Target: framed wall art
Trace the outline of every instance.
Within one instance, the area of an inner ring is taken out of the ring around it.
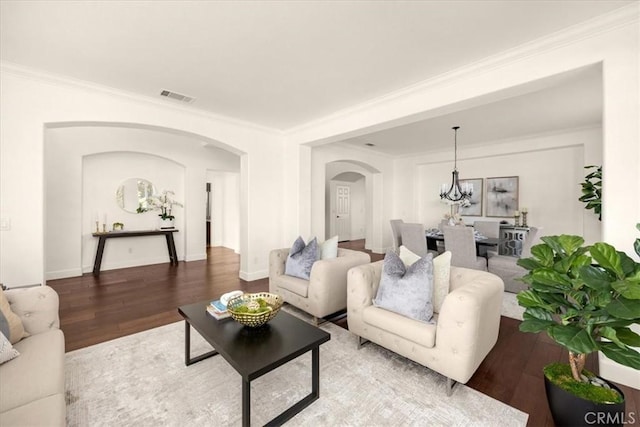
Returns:
[[[486,217],[513,217],[516,210],[518,210],[519,196],[519,179],[516,175],[509,177],[502,177],[486,178]]]
[[[477,179],[469,179],[459,180],[461,186],[464,184],[469,184],[473,186],[473,190],[469,206],[460,206],[458,213],[463,216],[482,216],[483,200],[483,181],[482,177]]]

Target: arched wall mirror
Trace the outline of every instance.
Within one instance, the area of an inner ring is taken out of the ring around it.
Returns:
[[[143,213],[151,209],[150,207],[148,199],[156,194],[155,188],[151,182],[145,179],[139,178],[129,178],[121,183],[116,192],[116,201],[119,207],[125,211],[131,213]]]

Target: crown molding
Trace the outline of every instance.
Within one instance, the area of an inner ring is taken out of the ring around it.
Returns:
[[[579,133],[584,132],[602,130],[602,124],[592,124],[583,126],[534,133],[530,133],[519,136],[493,140],[471,145],[458,150],[458,160],[474,160],[495,157],[495,153],[484,154],[485,150],[497,147],[504,147],[499,154],[505,156],[517,154],[562,149],[569,147],[585,146],[585,143],[561,143],[560,145],[555,141],[552,143],[543,143],[544,147],[527,148],[533,142],[548,138]],[[446,150],[438,149],[418,153],[406,154],[395,156],[394,160],[413,160],[414,164],[421,165],[453,161],[453,152],[448,149]],[[444,154],[448,157],[444,160],[440,159],[436,160],[424,159],[426,157]],[[524,144],[525,148],[521,148]]]
[[[0,74],[10,74],[37,82],[49,84],[54,86],[86,90],[149,105],[177,111],[188,114],[195,115],[208,119],[225,123],[234,126],[246,128],[265,133],[268,133],[278,137],[282,137],[283,132],[279,130],[258,125],[254,123],[241,120],[226,116],[215,114],[192,106],[180,105],[160,99],[155,98],[118,89],[108,86],[43,71],[6,61],[0,61]]]
[[[491,71],[539,54],[569,45],[630,25],[638,23],[640,16],[640,2],[623,7],[581,23],[571,26],[478,61],[389,93],[354,106],[343,109],[329,115],[289,129],[284,132],[285,136],[291,136],[300,132],[304,132],[355,114],[361,113],[410,96],[430,91],[441,86],[445,86],[464,79]]]

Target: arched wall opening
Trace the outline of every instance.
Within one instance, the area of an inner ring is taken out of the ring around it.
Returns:
[[[210,171],[242,175],[240,152],[219,142],[187,132],[144,125],[115,123],[75,122],[50,124],[45,128],[44,161],[44,237],[45,277],[49,279],[77,276],[92,270],[97,240],[90,234],[95,231],[97,218],[100,228],[104,222],[110,231],[114,222],[123,222],[125,229],[154,229],[158,227],[157,211],[136,214],[125,212],[115,204],[115,190],[123,180],[134,177],[147,179],[153,183],[157,191],[168,190],[175,192],[175,199],[185,205],[176,208],[173,213],[176,217],[176,247],[179,260],[191,261],[206,258],[206,183]],[[169,258],[161,237],[151,236],[132,239],[113,239],[106,245],[102,270],[167,262]],[[236,246],[234,250],[239,251],[240,213],[236,212],[235,224]],[[233,197],[240,198],[236,192]]]
[[[339,182],[356,189],[356,205],[361,211],[355,223],[350,220],[349,224],[356,226],[353,236],[349,236],[350,241],[354,236],[365,239],[365,248],[377,252],[383,251],[382,237],[383,205],[376,200],[381,200],[383,192],[383,173],[376,167],[368,163],[345,156],[344,152],[340,153],[327,147],[319,147],[314,150],[314,165],[318,164],[317,172],[312,175],[313,188],[322,188],[322,191],[314,192],[312,196],[312,229],[317,230],[314,234],[329,238],[336,234],[335,222],[332,226],[332,216],[335,216],[335,206],[331,199],[332,187]],[[354,178],[354,182],[334,180],[340,176]]]

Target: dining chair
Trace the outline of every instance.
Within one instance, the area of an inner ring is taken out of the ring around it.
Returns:
[[[430,252],[434,253],[436,255],[435,251],[428,251],[424,225],[417,223],[403,223],[400,225],[401,235],[402,246],[403,245],[412,252],[422,257],[426,255]]]
[[[451,265],[454,266],[474,269],[478,270],[487,271],[487,259],[483,257],[477,256],[476,247],[476,243],[474,235],[474,231],[472,227],[449,226],[444,226],[443,229],[446,251],[451,251],[452,255],[451,261]]]
[[[528,285],[518,280],[520,278],[527,274],[527,270],[517,264],[518,259],[531,257],[531,247],[539,241],[542,228],[536,227],[531,227],[523,243],[521,254],[519,257],[504,255],[499,255],[492,252],[488,253],[488,271],[502,278],[505,285],[505,291],[516,293],[527,289]]]
[[[444,241],[437,241],[437,250],[438,254],[443,254],[446,250]],[[444,230],[444,227],[449,226],[449,220],[445,219],[442,219],[439,225],[439,230],[442,231]],[[463,224],[457,224],[453,226],[466,226]]]
[[[473,225],[474,230],[486,237],[491,238],[500,238],[500,223],[497,221],[475,221]],[[487,253],[491,250],[484,246],[478,246],[478,255],[480,256],[487,257]]]
[[[392,219],[390,221],[392,232],[393,243],[394,249],[397,252],[402,244],[401,232],[400,227],[404,222],[402,219]]]

